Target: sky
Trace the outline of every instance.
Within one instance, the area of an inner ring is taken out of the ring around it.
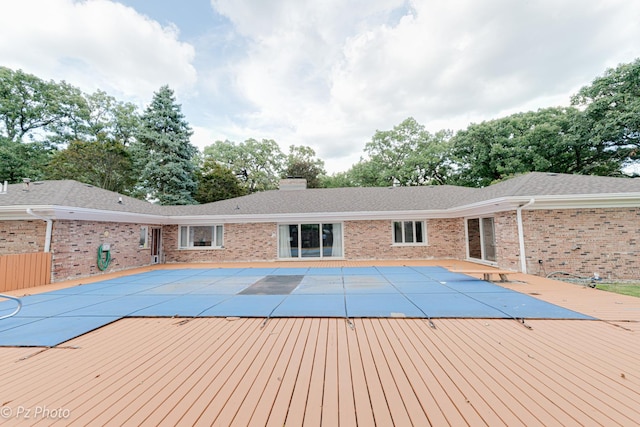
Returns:
[[[347,170],[364,155],[364,146],[378,130],[389,130],[411,116],[433,133],[443,129],[460,130],[473,123],[540,108],[569,105],[571,95],[608,69],[640,57],[640,1],[632,0],[171,0],[0,0],[0,65],[36,75],[45,80],[65,81],[90,94],[100,89],[117,98],[145,108],[161,85],[169,84],[194,132],[191,142],[201,150],[217,140],[274,139],[286,154],[291,144],[312,147],[330,174]]]

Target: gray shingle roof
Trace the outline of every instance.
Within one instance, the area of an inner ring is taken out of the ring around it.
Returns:
[[[286,213],[375,212],[407,210],[440,210],[450,208],[463,202],[478,189],[450,186],[431,186],[429,187],[377,187],[355,188],[310,189],[285,191],[275,190],[257,193],[242,197],[196,206],[178,206],[169,208],[166,212],[172,215],[197,215],[201,214],[222,215],[253,215]]]
[[[59,206],[111,211],[157,215],[162,214],[162,207],[145,201],[126,196],[90,185],[71,180],[54,180],[50,181],[31,182],[27,192],[22,184],[16,184],[10,185],[6,194],[0,194],[0,206]],[[121,198],[122,203],[118,203]]]
[[[611,194],[640,192],[640,179],[622,178],[594,176],[535,172],[531,172],[481,189],[478,193],[479,197],[486,200],[498,197],[517,196],[538,196],[561,195],[571,196],[593,194]]]
[[[533,172],[483,188],[472,188],[448,186],[396,187],[388,188],[380,187],[293,190],[289,191],[274,190],[199,206],[181,206],[171,207],[167,212],[171,215],[198,215],[202,214],[219,215],[344,212],[371,212],[450,209],[498,198],[515,197],[566,196],[627,193],[637,193],[640,197],[640,179],[620,178]]]
[[[161,206],[74,181],[68,180],[31,183],[29,191],[24,191],[22,184],[10,185],[7,194],[0,194],[0,206],[60,206],[128,213],[176,216],[221,215],[318,214],[325,213],[423,211],[450,209],[495,199],[513,197],[565,196],[569,199],[578,195],[617,194],[624,193],[640,195],[640,179],[618,178],[533,172],[481,189],[451,186],[341,188],[292,190],[288,191],[274,190],[202,205],[180,206]],[[123,203],[117,203],[121,197]]]

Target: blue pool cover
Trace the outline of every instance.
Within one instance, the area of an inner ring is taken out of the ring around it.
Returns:
[[[158,270],[54,291],[22,298],[23,308],[16,316],[0,320],[0,346],[54,346],[124,317],[330,317],[491,318],[593,319],[593,318],[478,279],[438,267],[344,267],[339,268],[230,268]],[[0,316],[15,310],[15,301],[1,301]]]

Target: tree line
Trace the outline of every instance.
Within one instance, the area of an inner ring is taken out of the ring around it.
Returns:
[[[324,184],[330,186],[363,186],[449,184],[478,187],[531,171],[612,176],[637,176],[640,169],[640,58],[633,62],[610,69],[573,95],[570,107],[550,107],[473,124],[455,133],[445,130],[431,134],[413,118],[408,118],[391,130],[377,131],[365,147],[365,155],[351,169],[328,178]]]
[[[273,139],[249,139],[243,142],[215,141],[201,152],[189,142],[192,131],[170,87],[164,86],[154,93],[151,103],[141,112],[134,104],[119,101],[103,91],[87,94],[65,82],[45,81],[30,74],[0,66],[0,179],[18,183],[23,179],[73,179],[107,189],[164,204],[184,204],[205,203],[277,188],[279,178],[290,176],[306,178],[310,187],[442,185],[484,186],[529,171],[618,176],[637,175],[640,143],[640,59],[608,70],[571,98],[571,106],[546,108],[473,124],[457,132],[442,130],[432,134],[411,116],[389,130],[377,130],[366,144],[361,159],[347,171],[329,175],[313,149],[307,146],[291,146],[286,154]]]

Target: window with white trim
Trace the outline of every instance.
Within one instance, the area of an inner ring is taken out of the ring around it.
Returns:
[[[426,228],[425,221],[393,221],[393,243],[399,245],[405,244],[408,245],[426,245]]]
[[[219,248],[223,247],[223,225],[201,225],[197,226],[179,226],[179,249],[196,249]]]
[[[143,225],[140,229],[139,244],[139,248],[147,248],[148,246],[148,227]]]

